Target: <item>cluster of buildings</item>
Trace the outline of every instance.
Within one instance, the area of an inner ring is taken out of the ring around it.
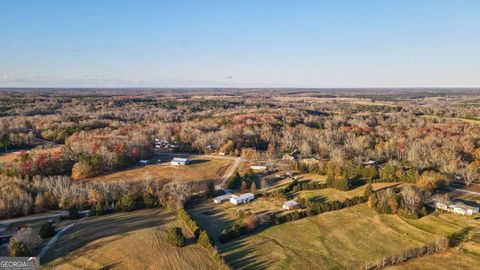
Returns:
[[[213,201],[218,204],[221,203],[228,201],[233,204],[236,205],[247,203],[254,200],[255,198],[254,194],[250,193],[240,194],[242,195],[237,195],[229,193],[229,194],[222,195],[214,198]]]
[[[473,215],[477,213],[479,213],[479,207],[475,207],[471,206],[461,203],[453,203],[449,201],[445,202],[436,202],[435,206],[437,210],[442,210],[462,215]]]
[[[189,164],[189,159],[187,158],[181,158],[177,157],[170,161],[170,165],[176,166],[185,165]],[[148,160],[139,160],[138,163],[141,166],[146,166],[150,164],[150,161]],[[162,162],[162,160],[158,160],[158,162]]]
[[[177,146],[179,145],[173,144],[171,143],[166,140],[163,140],[155,138],[154,143],[155,141],[155,148],[160,148],[169,150],[173,150],[179,147]]]
[[[237,195],[229,193],[213,198],[213,202],[217,204],[219,204],[227,201],[235,205],[239,205],[247,203],[253,201],[255,198],[254,194],[250,193],[240,194],[242,195]],[[300,208],[300,203],[297,202],[293,200],[290,200],[283,203],[283,209],[287,210],[291,210]]]

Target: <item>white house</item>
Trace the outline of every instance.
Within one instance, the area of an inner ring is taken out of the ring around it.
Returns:
[[[226,154],[225,152],[219,152],[218,155],[223,156],[227,155]]]
[[[247,203],[254,200],[255,199],[254,194],[250,193],[246,193],[235,197],[230,198],[230,202],[233,204],[237,205]]]
[[[144,166],[148,165],[149,163],[149,161],[147,160],[139,160],[138,164],[139,162],[139,165]]]
[[[213,202],[217,204],[222,203],[226,201],[228,201],[232,198],[238,197],[236,196],[238,195],[230,194],[223,194],[225,195],[218,196],[214,198],[213,197]]]
[[[173,165],[177,166],[180,165],[185,165],[189,163],[188,159],[186,158],[175,158],[170,162],[172,166]]]
[[[437,202],[436,204],[436,208],[438,209],[447,211],[462,215],[473,215],[479,212],[479,207],[474,207],[460,203],[453,204],[451,203]]]
[[[465,215],[473,215],[479,212],[479,208],[478,207],[474,207],[467,205],[459,203],[458,203],[454,205],[453,212],[458,214]]]
[[[267,166],[259,165],[254,165],[250,166],[250,169],[255,170],[263,171],[267,170]]]
[[[283,209],[288,210],[296,209],[300,207],[300,204],[298,202],[291,200],[289,201],[284,202],[283,207]]]

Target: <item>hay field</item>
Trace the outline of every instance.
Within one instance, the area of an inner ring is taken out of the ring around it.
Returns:
[[[134,182],[139,182],[144,181],[148,176],[153,180],[165,183],[170,181],[174,178],[189,182],[201,182],[209,180],[215,180],[221,178],[227,172],[229,167],[234,163],[234,159],[228,158],[197,156],[191,158],[191,164],[183,166],[172,166],[168,163],[155,164],[146,166],[140,166],[117,172],[88,179],[85,181],[102,182],[115,182],[119,181]]]
[[[301,197],[307,199],[315,200],[320,201],[335,201],[333,200],[343,201],[350,198],[358,196],[363,196],[366,185],[361,186],[356,188],[348,191],[341,191],[333,188],[329,188],[314,190],[307,190],[298,192],[295,194],[295,198]],[[373,183],[372,186],[374,190],[382,189],[382,188],[399,185],[397,183]]]
[[[215,263],[206,250],[196,244],[194,238],[176,217],[162,209],[158,208],[135,211],[127,213],[117,213],[105,216],[95,217],[82,221],[59,239],[51,250],[42,259],[42,269],[161,269],[216,269]],[[175,226],[181,227],[188,240],[186,247],[173,247],[166,242],[167,230]]]
[[[460,229],[471,223],[479,226],[480,221],[465,217],[454,217],[452,213],[423,218],[414,222],[408,222],[396,215],[379,215],[364,204],[340,210],[329,212],[280,225],[271,227],[257,234],[231,241],[220,246],[220,250],[227,262],[236,269],[251,269],[257,267],[268,269],[360,269],[367,264],[373,263],[384,256],[395,255],[407,249],[421,246],[432,241],[439,236],[445,236]]]

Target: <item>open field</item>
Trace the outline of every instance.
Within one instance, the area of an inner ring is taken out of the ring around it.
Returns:
[[[307,190],[298,192],[294,194],[295,198],[301,197],[307,199],[321,201],[332,201],[336,200],[339,201],[343,201],[350,198],[358,196],[363,196],[366,185],[361,186],[356,188],[352,190],[346,191],[341,191],[334,188],[329,188],[314,190]],[[382,189],[383,188],[398,185],[398,183],[373,183],[372,186],[374,190]]]
[[[327,176],[326,175],[322,175],[315,173],[307,173],[303,174],[300,174],[298,175],[301,180],[308,180],[316,182],[325,183],[326,183]]]
[[[100,182],[114,182],[118,181],[139,182],[143,181],[149,177],[153,180],[165,183],[175,179],[190,182],[203,182],[209,180],[216,180],[222,177],[233,163],[235,159],[229,158],[206,156],[195,156],[190,159],[191,163],[184,166],[173,166],[168,163],[155,164],[146,166],[141,166],[130,169],[96,177],[87,180],[87,181]]]
[[[206,250],[195,244],[193,235],[185,228],[175,215],[171,214],[159,208],[123,213],[117,213],[109,215],[89,218],[81,222],[60,238],[42,260],[42,269],[169,269],[215,269],[215,263]],[[175,226],[181,227],[187,238],[187,247],[173,247],[166,242],[167,230]]]
[[[18,156],[21,151],[13,151],[15,152],[10,152],[2,154],[0,154],[0,164],[3,164],[11,162],[18,158]],[[50,152],[50,153],[61,150],[62,145],[58,145],[47,149],[39,149],[25,150],[23,151],[29,152],[33,154],[37,154],[46,152]]]
[[[225,227],[233,224],[237,221],[238,217],[237,213],[240,211],[249,212],[253,214],[268,212],[276,212],[283,211],[282,206],[283,202],[274,198],[260,197],[249,203],[237,206],[227,202],[220,204],[214,204],[211,200],[194,203],[193,206],[187,209],[192,218],[196,220],[200,227],[206,229],[210,236],[216,238]]]
[[[431,242],[439,236],[446,236],[468,225],[480,226],[480,222],[471,218],[449,214],[432,215],[413,222],[407,221],[395,215],[379,215],[365,205],[360,205],[336,211],[329,212],[280,225],[271,227],[257,234],[231,241],[220,246],[220,251],[230,265],[239,269],[344,269],[361,269],[367,264],[371,264],[381,257],[395,255],[406,249],[418,247]]]
[[[471,242],[462,245],[461,251],[455,248],[447,251],[426,256],[413,260],[407,262],[403,264],[390,267],[386,269],[395,270],[422,270],[426,269],[445,270],[455,269],[470,270],[475,270],[480,269],[480,243]]]

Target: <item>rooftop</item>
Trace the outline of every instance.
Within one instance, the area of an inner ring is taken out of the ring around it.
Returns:
[[[289,206],[294,206],[299,205],[299,203],[293,200],[288,201],[284,202],[284,205]]]

